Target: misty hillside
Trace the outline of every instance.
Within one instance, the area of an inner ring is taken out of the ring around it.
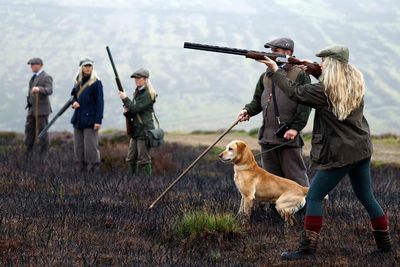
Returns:
[[[144,1],[116,0],[112,1],[44,0],[0,0],[1,46],[0,84],[4,93],[0,100],[0,130],[23,131],[26,112],[24,108],[28,82],[31,76],[30,69],[26,63],[29,58],[37,56],[44,60],[46,71],[54,77],[54,93],[51,99],[53,111],[57,111],[68,98],[80,57],[89,56],[95,60],[95,68],[103,81],[105,96],[105,113],[103,128],[124,128],[120,98],[118,96],[113,74],[105,49],[106,44],[110,46],[122,83],[131,96],[134,82],[128,77],[136,68],[143,67],[150,69],[152,83],[158,91],[159,97],[155,107],[162,127],[169,131],[226,128],[233,122],[238,111],[251,100],[255,85],[264,68],[260,63],[238,56],[183,49],[184,41],[265,51],[263,46],[266,41],[281,36],[287,36],[295,39],[295,53],[297,57],[318,60],[314,55],[317,50],[333,43],[341,43],[350,47],[350,62],[363,71],[367,85],[365,114],[375,134],[387,132],[400,133],[400,122],[397,118],[400,110],[400,45],[400,9],[394,0],[379,1],[335,1],[333,5],[321,0],[303,1],[248,1],[242,0],[192,1],[164,0]],[[51,130],[70,130],[71,111],[67,111]],[[260,123],[260,116],[237,127],[247,129],[258,127]]]

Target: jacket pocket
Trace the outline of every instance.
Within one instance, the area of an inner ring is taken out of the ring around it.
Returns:
[[[95,121],[95,114],[93,113],[83,113],[81,117],[81,119],[80,123],[82,127],[88,128],[93,126]]]
[[[258,134],[258,140],[261,140],[264,134],[265,125],[264,122],[260,128],[259,127]]]
[[[323,145],[324,145],[323,135],[321,134],[314,134],[312,138],[312,143],[311,141],[312,146],[310,154],[311,160],[314,162],[320,163],[323,161],[322,158]]]

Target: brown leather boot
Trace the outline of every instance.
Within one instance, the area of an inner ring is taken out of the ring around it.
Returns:
[[[301,237],[299,246],[297,250],[292,252],[284,252],[281,254],[281,258],[285,260],[295,260],[304,259],[313,260],[316,258],[314,254],[316,251],[317,246],[319,237],[319,234],[316,232],[308,230],[304,230]]]
[[[389,228],[386,230],[372,230],[373,234],[377,247],[379,251],[387,252],[391,250],[391,241],[389,232]]]

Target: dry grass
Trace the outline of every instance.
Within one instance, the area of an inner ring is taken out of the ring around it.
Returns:
[[[282,220],[271,210],[256,209],[243,234],[230,236],[218,235],[199,235],[193,238],[180,237],[176,231],[176,226],[186,215],[206,210],[210,214],[226,214],[233,217],[238,209],[240,197],[234,185],[232,166],[220,163],[212,154],[201,161],[152,210],[147,210],[150,203],[203,151],[204,147],[192,147],[169,143],[154,151],[155,175],[146,177],[136,175],[127,177],[123,159],[127,145],[122,137],[120,141],[103,140],[102,153],[104,162],[101,174],[77,173],[72,170],[72,145],[68,139],[51,148],[49,161],[33,160],[25,163],[18,145],[6,153],[0,153],[0,266],[215,266],[395,266],[400,260],[400,216],[398,209],[400,202],[400,168],[383,166],[372,170],[374,191],[382,206],[388,211],[391,221],[391,232],[394,243],[393,252],[386,254],[372,254],[375,248],[366,213],[356,199],[346,178],[330,195],[330,199],[325,208],[325,217],[318,253],[318,259],[314,262],[282,262],[278,256],[283,250],[296,248],[302,224],[286,229]],[[298,214],[297,219],[301,222],[303,215]]]

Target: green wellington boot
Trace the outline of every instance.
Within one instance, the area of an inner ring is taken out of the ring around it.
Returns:
[[[136,168],[137,168],[136,164],[132,163],[128,163],[128,175],[132,175],[136,173]]]
[[[152,173],[152,167],[151,163],[147,163],[149,164],[141,164],[137,166],[138,170],[139,173],[147,175],[151,175]]]

